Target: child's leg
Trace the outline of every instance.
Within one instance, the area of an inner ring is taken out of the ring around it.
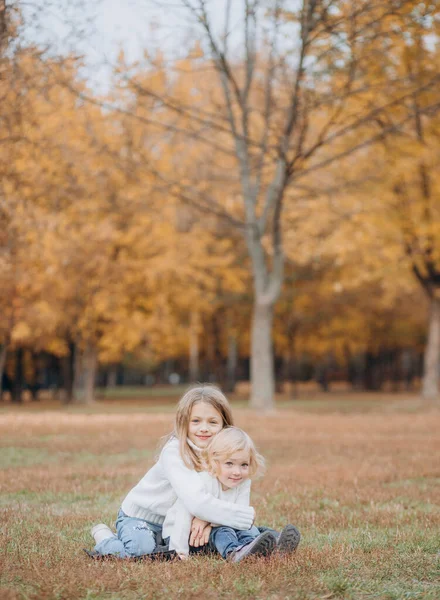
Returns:
[[[212,529],[210,536],[209,544],[215,548],[219,552],[223,558],[226,558],[228,554],[237,548],[242,544],[238,542],[237,534],[236,530],[229,527],[221,526]]]
[[[112,537],[108,537],[98,542],[93,550],[103,556],[113,555],[118,556],[122,558],[126,557],[124,546],[121,540],[119,540],[117,536],[113,535]]]
[[[120,510],[116,524],[117,534],[124,547],[125,556],[136,557],[152,553],[156,546],[156,533],[161,531],[162,527],[158,525],[151,524],[144,520],[136,518],[129,517]]]
[[[153,552],[156,546],[156,533],[161,531],[161,526],[149,523],[141,519],[132,518],[119,511],[116,523],[117,535],[103,540],[95,546],[95,551],[102,555],[116,555],[121,558],[142,556]]]
[[[276,538],[279,538],[280,534],[281,533],[271,528],[264,526],[260,526],[256,528],[259,530],[259,533],[262,533],[266,531],[270,531]]]
[[[239,548],[249,543],[259,536],[260,532],[258,528],[253,526],[248,530],[235,530],[238,542],[239,542]]]

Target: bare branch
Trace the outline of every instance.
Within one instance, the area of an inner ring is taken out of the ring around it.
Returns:
[[[269,52],[265,81],[264,103],[263,124],[263,131],[260,144],[261,148],[259,158],[257,162],[256,173],[257,173],[255,185],[255,198],[258,198],[260,192],[262,180],[264,163],[268,149],[268,145],[272,112],[272,92],[275,70],[275,57],[277,50],[277,46],[279,26],[279,17],[283,0],[277,0],[274,11],[274,30]]]
[[[312,156],[318,148],[327,145],[346,134],[351,132],[368,123],[373,121],[390,108],[399,106],[409,99],[413,97],[415,92],[412,90],[403,95],[387,103],[373,109],[360,118],[345,126],[330,135],[326,138],[319,137],[317,141],[311,146],[304,156],[306,159]],[[428,90],[440,81],[440,74],[437,74],[427,83],[417,89],[417,94]],[[398,129],[397,124],[391,125],[383,129],[383,132],[392,132]],[[402,122],[407,122],[409,118]]]
[[[306,175],[323,168],[349,155],[354,153],[363,148],[370,146],[383,139],[383,136],[399,131],[401,127],[410,121],[413,117],[413,114],[398,121],[383,129],[380,133],[352,146],[345,150],[319,162],[312,166],[303,170],[292,176],[292,180],[296,180]],[[440,109],[440,102],[437,102],[424,108],[420,113],[427,115],[431,115],[437,113]]]

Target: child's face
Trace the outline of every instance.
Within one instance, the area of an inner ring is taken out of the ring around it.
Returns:
[[[196,445],[201,448],[205,448],[208,444],[212,437],[216,435],[223,427],[223,422],[221,414],[211,405],[203,402],[199,402],[192,407],[188,430],[188,438]]]
[[[235,453],[228,457],[217,462],[217,478],[222,485],[223,490],[234,488],[246,480],[249,476],[250,456],[248,451],[243,450]]]

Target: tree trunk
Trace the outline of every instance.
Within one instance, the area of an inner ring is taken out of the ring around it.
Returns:
[[[88,404],[95,402],[95,382],[98,362],[97,357],[97,349],[90,344],[86,349],[83,356],[84,374],[84,386],[83,403]]]
[[[12,403],[22,403],[23,379],[24,374],[23,371],[23,348],[17,348],[15,355],[15,368],[14,377],[12,385]]]
[[[75,344],[74,349],[72,365],[73,363],[73,373],[72,394],[72,398],[74,402],[80,402],[82,399],[82,393],[84,385],[83,353],[82,352],[77,344]]]
[[[259,304],[257,299],[255,303],[252,324],[251,347],[251,399],[250,404],[252,408],[259,410],[274,410],[274,371],[273,356],[272,333],[273,311],[273,304]]]
[[[200,374],[199,369],[199,318],[198,313],[194,312],[191,315],[191,319],[189,337],[190,335],[189,344],[189,374],[190,382],[195,382],[199,381]]]
[[[109,366],[107,373],[106,384],[106,388],[108,389],[112,389],[116,387],[117,383],[117,364]]]
[[[224,310],[220,309],[214,313],[211,319],[212,346],[213,352],[212,356],[213,362],[213,372],[214,380],[223,390],[226,386],[227,377],[226,372],[226,364],[221,351],[222,341],[222,334],[225,322]]]
[[[0,355],[0,400],[1,402],[3,391],[3,375],[5,367],[6,362],[7,350],[7,344],[6,342],[1,346]]]
[[[8,47],[8,16],[7,11],[9,10],[6,4],[6,0],[0,0],[0,59],[6,56],[7,51]]]
[[[290,350],[288,347],[282,355],[282,363],[280,381],[280,391],[285,392],[290,391],[291,379],[291,363]]]
[[[298,396],[297,381],[297,370],[296,341],[298,325],[294,325],[296,326],[291,327],[289,332],[289,336],[288,344],[289,342],[288,357],[288,378],[290,386],[290,398],[295,400]]]
[[[424,371],[422,389],[423,397],[427,399],[434,399],[438,398],[439,392],[439,378],[440,356],[440,298],[434,296],[431,301],[429,321],[428,338],[425,350],[424,359]]]
[[[75,360],[76,350],[74,342],[69,342],[69,354],[61,358],[61,367],[63,384],[64,392],[63,403],[68,404],[72,402],[74,398],[74,384],[75,364]]]
[[[228,338],[228,345],[227,368],[227,373],[226,390],[229,394],[234,391],[236,383],[236,373],[238,353],[237,348],[237,341],[235,333],[229,333]]]

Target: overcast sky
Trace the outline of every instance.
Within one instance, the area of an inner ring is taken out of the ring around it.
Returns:
[[[25,11],[27,22],[32,24],[26,35],[37,40],[41,44],[49,45],[59,51],[73,51],[85,55],[87,66],[85,73],[91,85],[98,88],[105,87],[109,74],[108,64],[113,63],[122,47],[129,61],[140,58],[144,49],[151,51],[160,49],[166,54],[185,54],[195,37],[195,29],[186,11],[179,0],[34,0]],[[223,22],[226,0],[209,0],[207,4],[213,21],[219,29]],[[232,0],[232,23],[238,25],[242,14],[243,0]]]

